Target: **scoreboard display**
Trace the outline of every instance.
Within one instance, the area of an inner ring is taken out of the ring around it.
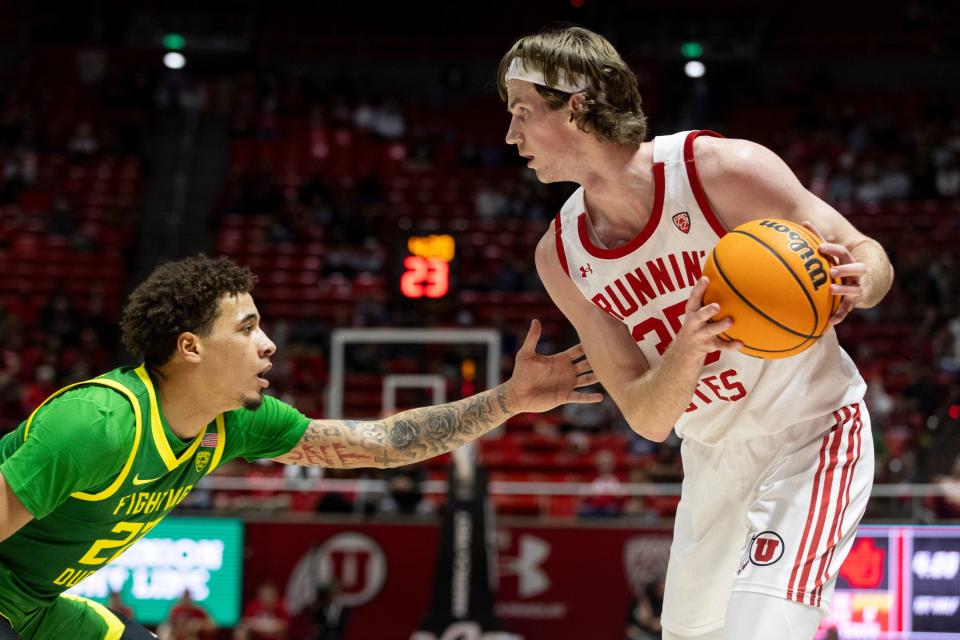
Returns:
[[[823,620],[817,639],[827,638],[830,630],[835,628],[838,638],[865,639],[960,640],[960,527],[888,526],[861,526],[849,555],[840,570],[829,616]]]
[[[400,258],[398,285],[403,298],[414,299],[438,299],[446,297],[450,291],[453,274],[452,268],[456,255],[456,238],[448,234],[433,234],[429,235],[412,235],[406,238],[398,254]]]

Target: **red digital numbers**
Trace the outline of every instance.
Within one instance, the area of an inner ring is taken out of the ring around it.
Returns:
[[[447,294],[449,287],[449,263],[440,259],[417,256],[407,256],[403,263],[405,270],[400,279],[400,288],[403,295],[408,298],[440,298]]]

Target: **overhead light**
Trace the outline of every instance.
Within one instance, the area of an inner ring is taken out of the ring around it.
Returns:
[[[181,34],[175,33],[168,33],[163,36],[162,41],[164,48],[172,50],[179,50],[185,48],[185,38]]]
[[[681,52],[684,57],[690,59],[695,59],[701,57],[703,54],[703,47],[701,43],[694,41],[683,42],[681,46]]]
[[[167,68],[176,70],[184,67],[186,63],[186,59],[181,53],[175,52],[169,52],[164,55],[163,62]]]
[[[706,69],[705,65],[701,62],[693,59],[685,64],[684,69],[686,75],[691,78],[699,78],[705,75]]]

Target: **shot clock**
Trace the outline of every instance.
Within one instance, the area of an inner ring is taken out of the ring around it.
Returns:
[[[406,238],[406,242],[399,252],[401,259],[401,265],[399,279],[399,290],[403,297],[411,299],[439,299],[447,296],[451,288],[452,268],[456,254],[456,239],[450,234],[432,234],[430,235],[412,235]]]

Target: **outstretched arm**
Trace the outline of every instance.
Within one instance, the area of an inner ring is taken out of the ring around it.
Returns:
[[[383,420],[361,422],[345,420],[313,420],[298,444],[289,452],[274,459],[284,463],[337,468],[394,467],[421,461],[448,452],[483,435],[517,413],[546,411],[567,402],[592,403],[602,400],[601,394],[576,392],[577,388],[595,383],[596,379],[579,345],[553,356],[540,356],[535,350],[540,333],[540,322],[535,320],[517,357],[513,377],[495,388],[455,402],[402,412]]]

